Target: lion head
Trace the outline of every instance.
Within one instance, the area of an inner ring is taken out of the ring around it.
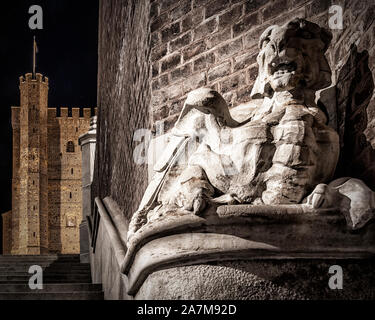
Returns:
[[[266,96],[271,97],[275,91],[289,91],[298,88],[304,89],[318,90],[326,87],[331,84],[331,71],[327,61],[324,55],[329,45],[332,38],[331,33],[320,27],[316,24],[305,20],[297,18],[281,26],[275,25],[268,27],[261,36],[259,42],[259,47],[260,51],[257,60],[259,68],[259,72],[251,94],[252,99],[262,98]]]

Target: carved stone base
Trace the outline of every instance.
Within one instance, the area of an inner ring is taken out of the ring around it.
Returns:
[[[176,236],[171,236],[152,241],[138,252],[129,279],[131,293],[135,295],[135,299],[342,299],[375,299],[375,275],[373,271],[375,260],[363,252],[346,252],[335,250],[283,252],[275,250],[266,244],[256,243],[243,243],[244,247],[239,244],[243,241],[222,235],[198,234],[185,234]],[[344,290],[331,290],[328,285],[329,278],[333,275],[328,273],[331,265],[338,265],[343,268],[344,284]],[[179,250],[173,250],[173,245],[177,245]]]
[[[237,205],[212,208],[202,218],[191,214],[177,213],[148,224],[136,233],[129,244],[122,270],[128,277],[128,294],[138,299],[340,299],[375,298],[375,278],[373,274],[375,247],[375,224],[371,223],[361,230],[353,232],[348,229],[344,216],[339,212],[324,210],[313,210],[303,205],[277,206],[261,206]],[[331,290],[327,284],[332,275],[328,273],[330,265],[341,265],[344,273],[344,290]]]
[[[178,267],[157,271],[149,275],[137,293],[134,299],[206,299],[210,300],[223,299],[244,299],[251,300],[286,299],[290,300],[297,299],[375,299],[375,275],[373,271],[375,260],[325,259],[327,260],[303,259],[290,260],[284,259],[268,259],[248,261],[243,260],[231,261],[220,261],[204,264]],[[340,265],[343,269],[344,278],[342,290],[331,290],[328,285],[330,275],[328,271],[331,265]]]

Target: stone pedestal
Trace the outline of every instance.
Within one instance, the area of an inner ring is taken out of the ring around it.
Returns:
[[[91,184],[93,179],[94,163],[95,158],[96,138],[96,116],[91,118],[90,129],[86,134],[82,135],[79,139],[79,143],[81,147],[82,153],[82,221],[80,225],[80,255],[82,263],[89,263],[90,259],[89,254],[89,235],[86,217],[91,214]]]
[[[128,277],[128,294],[137,299],[375,299],[375,275],[373,271],[375,264],[375,224],[371,223],[359,231],[351,231],[348,227],[344,216],[339,212],[324,210],[313,210],[304,205],[266,206],[235,205],[212,208],[201,217],[183,213],[161,218],[146,225],[136,233],[129,244],[122,270]],[[341,266],[343,273],[343,289],[333,289],[329,287],[330,267],[336,265]]]
[[[348,259],[260,259],[256,260],[217,261],[210,263],[177,267],[156,271],[149,275],[135,296],[137,300],[159,299],[164,300],[175,299],[192,300],[196,299],[213,300],[223,299],[236,300],[267,300],[271,299],[284,300],[299,300],[310,299],[314,300],[361,299],[368,299],[373,300],[375,296],[375,275],[373,271],[375,260]],[[340,265],[343,270],[343,290],[330,290],[328,283],[331,276],[328,272],[331,265]]]

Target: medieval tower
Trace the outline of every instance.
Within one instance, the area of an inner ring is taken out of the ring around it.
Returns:
[[[33,74],[29,73],[20,78],[20,107],[12,107],[13,153],[12,197],[12,210],[3,216],[3,254],[20,254],[35,255],[51,253],[79,253],[79,226],[82,214],[81,195],[81,153],[78,147],[78,137],[89,130],[91,112],[91,108],[72,108],[70,115],[68,108],[61,108],[58,116],[57,109],[48,107],[48,95],[49,85],[48,78],[39,73]]]
[[[47,105],[48,97],[48,79],[39,74],[33,79],[31,73],[20,79],[20,108],[12,108],[13,146],[13,186],[12,191],[13,195],[12,204],[12,236],[13,242],[12,253],[35,254],[42,254],[48,252],[48,162],[47,145],[48,109]]]

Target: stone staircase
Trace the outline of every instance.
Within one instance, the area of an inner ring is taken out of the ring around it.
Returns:
[[[0,256],[0,300],[103,300],[102,284],[92,284],[91,280],[90,265],[80,263],[79,255],[46,255],[44,256]],[[31,290],[28,285],[30,277],[34,274],[29,274],[28,271],[31,265],[38,265],[42,267],[43,271],[43,290]]]

